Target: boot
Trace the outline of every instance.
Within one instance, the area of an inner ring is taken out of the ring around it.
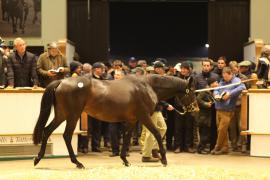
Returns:
[[[153,149],[152,152],[152,157],[154,158],[161,159],[161,157],[160,157],[158,149]]]
[[[158,162],[159,160],[159,159],[151,157],[142,157],[142,162]]]

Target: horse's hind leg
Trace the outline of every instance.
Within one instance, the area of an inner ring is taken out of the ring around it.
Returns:
[[[128,149],[130,142],[131,137],[134,127],[135,126],[129,123],[127,123],[124,130],[123,139],[123,145],[121,151],[120,158],[122,159],[125,166],[129,166],[130,165],[126,158]]]
[[[77,168],[81,169],[84,168],[83,164],[78,161],[75,155],[71,144],[72,136],[77,124],[77,120],[79,119],[79,116],[75,117],[73,115],[73,118],[71,118],[67,119],[67,123],[64,134],[63,135],[65,142],[69,153],[70,159],[71,157],[71,162],[77,165]]]
[[[50,124],[45,128],[44,129],[44,134],[43,134],[41,147],[37,157],[34,158],[34,165],[35,167],[44,156],[46,148],[47,142],[47,141],[49,137],[52,133],[63,121],[60,121],[56,119],[58,118],[54,118]]]
[[[140,118],[140,119],[142,123],[154,136],[157,141],[157,143],[158,143],[161,156],[161,163],[165,166],[167,165],[166,152],[163,146],[161,134],[160,133],[157,129],[153,123],[151,118],[149,117],[147,118]]]

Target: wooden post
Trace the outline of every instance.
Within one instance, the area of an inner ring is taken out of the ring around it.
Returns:
[[[248,91],[247,90],[243,90],[245,91],[242,91],[241,104],[241,131],[246,131],[247,129],[248,109],[248,93],[247,95]]]

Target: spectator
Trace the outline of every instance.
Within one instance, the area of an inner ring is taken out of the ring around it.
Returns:
[[[223,68],[227,66],[227,58],[225,56],[221,56],[220,58],[219,56],[217,63],[217,67],[212,71],[217,74],[218,74],[219,78],[219,82],[222,78],[222,72]]]
[[[27,51],[26,50],[26,45],[25,41],[21,38],[16,38],[14,41],[14,46],[16,50],[16,51],[9,56],[7,62],[7,75],[8,85],[10,88],[17,87],[28,87],[32,86],[37,87],[38,85],[38,77],[36,71],[37,70],[36,63],[36,59],[35,55]]]
[[[56,42],[51,42],[53,43],[48,44],[48,51],[41,54],[38,60],[37,65],[37,70],[40,78],[41,84],[42,87],[46,87],[49,83],[55,80],[62,79],[64,78],[66,74],[70,71],[68,67],[66,58],[65,57],[59,50]]]
[[[92,136],[91,143],[91,147],[93,152],[101,152],[100,146],[101,144],[101,138],[103,133],[104,141],[104,146],[108,146],[109,140],[108,123],[104,122],[92,117],[90,117],[91,121],[90,122],[90,132]],[[104,63],[100,62],[97,62],[93,64],[92,69],[92,76],[94,79],[105,80],[104,75],[105,71],[105,67]]]
[[[134,57],[130,57],[128,60],[128,66],[130,70],[130,71],[135,68],[137,67],[137,59]]]
[[[148,65],[147,64],[146,60],[138,60],[137,66],[141,67],[145,70]]]
[[[91,75],[92,73],[92,65],[88,63],[84,63],[82,69],[82,74],[85,75]]]
[[[252,63],[250,61],[246,60],[243,61],[238,64],[239,68],[239,72],[244,75],[248,78],[251,78],[252,71],[251,69]]]
[[[266,45],[262,48],[261,53],[261,57],[259,59],[258,68],[258,72],[257,72],[259,80],[260,79],[262,79],[268,81],[270,80],[270,72],[269,68],[270,62],[270,45]]]
[[[206,147],[209,142],[210,144],[211,128],[210,130],[211,126],[212,118],[213,117],[209,116],[211,114],[212,108],[213,105],[215,100],[214,101],[213,95],[211,91],[204,91],[200,93],[199,93],[197,97],[198,104],[200,108],[200,110],[197,118],[199,130],[200,140],[199,144],[197,148],[197,152],[200,154],[208,154],[209,152]],[[207,79],[208,86],[205,87],[217,87],[218,85],[217,79],[213,77]]]
[[[219,77],[216,73],[212,72],[211,71],[211,61],[210,59],[206,59],[202,61],[202,72],[197,74],[195,78],[196,80],[196,87],[197,89],[201,89],[205,88],[208,84],[208,82],[207,82],[209,78],[215,78],[217,81],[219,78]]]
[[[193,153],[195,152],[193,147],[194,131],[193,133],[194,127],[194,118],[191,114],[190,112],[186,112],[183,116],[177,113],[175,115],[175,136],[174,134],[175,140],[175,153],[179,153],[183,151],[190,152],[188,153]],[[185,79],[189,79],[191,75],[192,72],[192,68],[190,67],[190,63],[189,63],[185,61],[181,65],[180,78]],[[175,100],[176,105],[177,109],[183,112],[183,108],[180,104],[178,96]]]
[[[82,64],[80,62],[76,61],[72,61],[70,64],[70,71],[71,77],[76,77],[81,75],[82,68]]]

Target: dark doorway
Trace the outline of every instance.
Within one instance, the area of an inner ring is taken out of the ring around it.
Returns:
[[[205,45],[208,41],[208,2],[189,2],[185,1],[185,2],[122,2],[110,2],[110,53],[112,57],[130,57],[128,56],[156,58],[157,57],[173,58],[186,57],[204,57],[208,56],[207,49]]]
[[[76,47],[76,51],[77,51],[80,57],[80,61],[92,63],[98,61],[106,61],[108,57],[109,39],[109,7],[107,1],[93,0],[89,1],[90,3],[89,5],[87,0],[68,0],[68,39],[74,42]]]

